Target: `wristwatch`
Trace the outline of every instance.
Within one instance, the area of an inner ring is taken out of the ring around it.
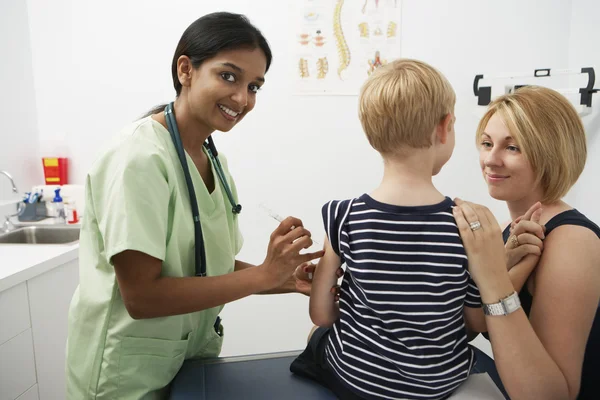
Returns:
[[[517,310],[521,307],[521,303],[517,292],[513,292],[513,293],[496,303],[490,304],[483,304],[483,310],[485,315],[496,316],[501,316],[510,314]]]

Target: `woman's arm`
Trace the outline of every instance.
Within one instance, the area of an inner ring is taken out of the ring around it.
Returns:
[[[599,240],[593,232],[583,227],[568,225],[556,228],[546,240],[544,253],[536,270],[532,307],[529,318],[531,325],[548,354],[553,360],[564,378],[569,399],[575,399],[579,391],[583,361],[587,343],[600,298],[600,259]]]
[[[336,285],[338,278],[337,272],[341,265],[341,261],[339,257],[334,251],[327,237],[324,238],[324,249],[325,253],[318,263],[313,280],[310,300],[309,305],[309,312],[312,322],[318,326],[331,326],[339,317],[339,305],[335,300],[335,295],[332,291],[332,287]]]
[[[515,291],[519,293],[538,263],[543,249],[544,227],[539,223],[542,210],[539,202],[531,207],[525,214],[514,221],[510,221],[503,224],[504,227],[510,225],[511,235],[517,238],[516,243],[510,239],[505,245],[506,266],[510,280]],[[481,332],[487,332],[487,327],[484,314],[482,308],[476,309],[465,307],[464,318],[469,340],[473,339]]]
[[[514,221],[510,223],[510,237],[505,245],[506,257],[506,265],[509,272],[510,279],[516,292],[520,292],[538,263],[544,247],[543,242],[545,238],[544,227],[539,224],[542,211],[541,204],[538,202],[531,207],[525,214]]]
[[[514,289],[519,294],[521,290],[524,287],[532,273],[538,264],[540,259],[540,256],[536,254],[530,254],[526,256],[508,271],[508,274]]]
[[[294,218],[288,218],[281,223],[271,236],[267,255],[264,262],[255,268],[248,268],[225,275],[209,277],[161,277],[162,261],[147,254],[131,250],[127,250],[112,257],[120,291],[125,305],[131,317],[136,319],[151,318],[182,314],[199,311],[228,303],[255,293],[271,290],[281,285],[293,274],[296,267],[304,262],[320,257],[323,252],[300,254],[301,250],[311,246],[310,233],[302,227],[302,222]]]
[[[544,253],[536,271],[534,300],[529,321],[522,308],[506,316],[486,316],[486,322],[498,370],[507,391],[513,400],[526,399],[576,399],[579,389],[584,351],[598,303],[600,290],[600,272],[597,267],[600,260],[598,240],[588,229],[574,226],[564,226],[556,229],[546,241]],[[479,287],[483,303],[494,303],[512,293],[514,289],[507,272],[500,248],[501,244],[500,230],[492,214],[486,208],[461,202],[460,206],[464,214],[455,214],[470,260],[475,281]],[[480,220],[483,228],[472,232],[467,221]]]

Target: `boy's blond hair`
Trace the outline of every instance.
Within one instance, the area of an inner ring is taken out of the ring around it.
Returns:
[[[411,148],[426,148],[432,145],[431,136],[436,126],[446,115],[453,113],[456,99],[454,90],[445,77],[433,67],[421,61],[408,59],[399,59],[377,69],[364,84],[361,90],[359,101],[359,118],[370,144],[382,154],[399,154]]]
[[[503,120],[511,135],[532,167],[536,176],[536,184],[540,184],[544,194],[541,202],[551,202],[559,201],[575,183],[584,169],[587,153],[585,132],[581,119],[572,105],[564,96],[549,88],[534,86],[525,86],[512,93],[502,96],[493,101],[479,124],[476,135],[477,144],[481,143],[482,137],[489,120],[496,113]]]

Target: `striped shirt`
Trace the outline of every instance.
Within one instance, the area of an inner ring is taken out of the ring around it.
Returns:
[[[468,377],[473,361],[473,353],[467,343],[462,307],[481,307],[479,292],[468,272],[466,255],[452,212],[453,201],[449,198],[436,205],[412,207],[403,207],[380,203],[364,193],[358,199],[328,202],[322,210],[326,233],[333,248],[346,266],[340,293],[340,318],[332,327],[326,347],[327,362],[336,376],[360,397],[382,399],[441,399],[447,397]]]

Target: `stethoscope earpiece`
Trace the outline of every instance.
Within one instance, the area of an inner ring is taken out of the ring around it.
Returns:
[[[232,212],[235,214],[240,214],[242,209],[242,208],[241,204],[238,204],[234,206],[233,205]]]

